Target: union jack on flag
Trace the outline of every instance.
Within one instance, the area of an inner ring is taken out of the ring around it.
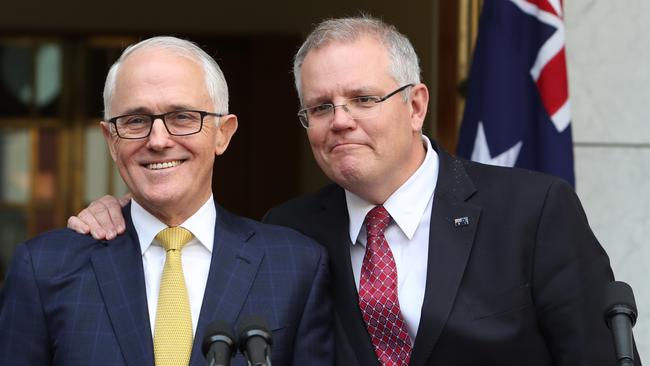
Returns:
[[[479,26],[479,32],[469,76],[469,84],[466,105],[460,132],[457,154],[472,160],[495,165],[520,167],[544,172],[562,177],[574,186],[573,152],[571,130],[571,119],[565,56],[565,32],[561,0],[485,0]]]

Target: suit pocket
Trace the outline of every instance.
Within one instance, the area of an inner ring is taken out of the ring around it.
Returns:
[[[469,304],[473,320],[478,320],[501,315],[523,309],[532,305],[532,296],[530,292],[530,285],[527,283],[518,287],[495,294],[491,294],[476,300]]]

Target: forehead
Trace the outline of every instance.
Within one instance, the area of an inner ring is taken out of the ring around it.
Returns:
[[[305,57],[301,70],[301,86],[305,101],[325,95],[338,94],[363,89],[382,89],[395,83],[389,72],[390,62],[388,51],[382,42],[375,37],[364,36],[352,41],[331,41],[317,48],[310,50]]]
[[[198,106],[210,98],[205,82],[203,70],[198,61],[176,52],[163,49],[148,49],[137,51],[125,59],[120,66],[116,78],[114,94],[111,103],[112,109],[116,111],[134,109],[154,109],[168,105],[179,105]]]

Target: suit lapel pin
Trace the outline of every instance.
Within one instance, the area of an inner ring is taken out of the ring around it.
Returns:
[[[460,227],[469,225],[469,218],[467,217],[462,217],[458,218],[455,218],[454,221],[454,227]]]

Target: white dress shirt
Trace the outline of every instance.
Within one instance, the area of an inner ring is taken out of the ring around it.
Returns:
[[[427,150],[424,161],[412,176],[388,198],[383,205],[389,213],[393,220],[384,232],[394,257],[397,269],[398,283],[398,297],[402,314],[406,322],[412,345],[418,330],[426,284],[430,221],[433,197],[438,175],[439,163],[438,156],[427,137],[423,136],[423,143]],[[366,214],[375,206],[346,190],[346,201],[350,220],[349,227],[352,245],[350,249],[351,259],[357,290],[360,283],[360,275],[368,235],[363,224]]]
[[[212,194],[202,207],[184,222],[180,226],[192,232],[194,238],[181,250],[184,277],[189,299],[193,330],[195,334],[210,267],[213,246],[216,212]],[[148,212],[134,200],[131,200],[131,210],[132,220],[140,242],[149,315],[152,336],[154,332],[158,298],[162,273],[166,257],[165,251],[161,245],[154,237],[167,226]]]

